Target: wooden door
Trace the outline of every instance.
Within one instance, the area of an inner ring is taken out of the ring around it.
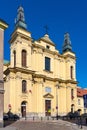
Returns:
[[[45,115],[47,116],[51,116],[51,100],[45,100]]]
[[[21,110],[22,114],[22,117],[26,117],[26,106],[22,106]]]
[[[21,104],[21,111],[22,117],[26,117],[26,101],[23,101]]]

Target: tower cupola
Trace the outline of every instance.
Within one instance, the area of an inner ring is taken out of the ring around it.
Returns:
[[[15,28],[20,27],[24,29],[27,29],[27,26],[25,22],[24,10],[22,6],[20,6],[17,11],[17,18],[15,20]]]
[[[67,51],[71,51],[72,53],[72,48],[70,38],[69,33],[65,33],[64,38],[63,51],[63,53]]]

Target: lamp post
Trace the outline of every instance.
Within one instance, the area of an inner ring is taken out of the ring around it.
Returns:
[[[58,92],[59,84],[57,84],[56,87],[56,118],[58,121]]]

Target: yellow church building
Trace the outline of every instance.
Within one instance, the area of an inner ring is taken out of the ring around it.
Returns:
[[[38,40],[34,40],[31,35],[31,34],[27,29],[27,25],[25,21],[24,13],[24,9],[20,6],[18,9],[17,20],[16,18],[15,28],[11,36],[10,41],[10,63],[8,63],[4,64],[4,87],[5,91],[4,98],[4,112],[8,112],[8,110],[11,110],[11,112],[22,115],[21,116],[21,117],[36,116],[48,116],[65,115],[69,112],[73,112],[77,110],[77,90],[76,71],[76,57],[74,52],[73,54],[70,38],[68,33],[65,33],[64,37],[64,41],[62,50],[62,54],[61,55],[57,49],[56,50],[55,44],[50,38],[48,34],[46,34]]]

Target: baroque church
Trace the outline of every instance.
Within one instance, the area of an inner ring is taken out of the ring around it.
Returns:
[[[64,36],[64,41],[62,50],[62,54],[60,54],[58,50],[55,47],[55,43],[51,40],[49,35],[45,34],[44,36],[37,40],[34,40],[31,35],[31,34],[27,29],[27,25],[25,21],[24,10],[22,6],[20,6],[17,12],[17,16],[15,25],[15,29],[11,35],[10,42],[10,62],[4,64],[4,88],[5,92],[4,97],[4,112],[8,112],[9,110],[14,113],[20,115],[21,117],[36,116],[48,116],[65,115],[69,112],[73,112],[77,110],[77,91],[76,70],[76,58],[75,54],[72,50],[72,47],[70,39],[69,33],[65,33]]]

